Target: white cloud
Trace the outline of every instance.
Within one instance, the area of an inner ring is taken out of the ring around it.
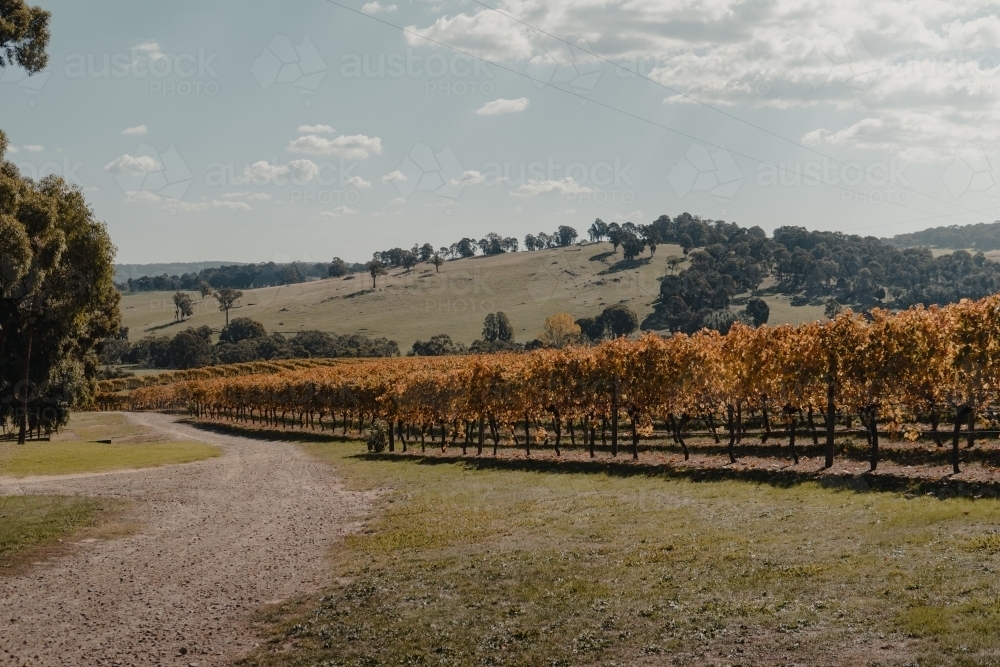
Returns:
[[[396,170],[382,177],[382,183],[398,182],[402,182],[408,180],[405,174],[398,170]]]
[[[301,125],[297,128],[299,132],[303,133],[318,134],[325,134],[332,133],[335,131],[332,126],[324,124],[319,124],[317,125]]]
[[[376,0],[375,1],[367,3],[362,7],[362,12],[367,14],[388,13],[395,12],[398,7],[394,3],[386,6],[382,5]]]
[[[581,194],[593,192],[591,188],[577,184],[572,177],[567,177],[561,180],[542,180],[532,179],[527,182],[522,184],[515,190],[509,193],[512,196],[535,196],[554,193],[559,194]]]
[[[139,53],[145,53],[145,54],[157,52],[161,50],[157,42],[149,40],[149,41],[143,42],[136,46],[132,47],[132,51]]]
[[[618,219],[623,219],[627,221],[631,221],[640,220],[644,219],[644,215],[642,211],[637,210],[630,213],[624,214],[620,213],[616,213],[615,218]]]
[[[12,154],[14,154],[18,153],[20,149],[14,146],[9,146],[8,148],[8,152]]]
[[[181,212],[201,212],[209,210],[225,210],[248,211],[253,210],[251,206],[244,202],[234,201],[213,200],[208,202],[173,202],[169,203],[168,207]]]
[[[478,171],[470,170],[469,171],[465,171],[460,179],[453,179],[447,183],[451,186],[472,186],[482,184],[485,180],[485,176]]]
[[[265,201],[273,199],[271,195],[266,193],[260,192],[253,193],[245,191],[228,193],[220,195],[224,199],[246,199],[250,201]]]
[[[425,46],[427,42],[416,35],[421,35],[479,55],[485,58],[506,60],[515,59],[529,59],[535,52],[536,48],[532,43],[535,33],[492,11],[484,10],[473,15],[459,14],[450,18],[446,16],[440,18],[427,28],[423,29],[408,25],[407,30],[414,34],[405,34],[407,42],[410,46]],[[561,7],[556,11],[568,11],[567,2],[563,2]],[[542,21],[542,28],[548,28],[548,21]],[[541,4],[542,13],[550,8]]]
[[[390,201],[390,205],[400,205],[406,203],[406,199],[402,197],[397,197]]]
[[[120,174],[119,173],[138,175],[162,170],[162,166],[156,158],[148,155],[135,156],[124,154],[104,167],[105,172]]]
[[[286,150],[293,152],[316,155],[335,155],[351,159],[366,159],[372,154],[382,154],[382,146],[380,137],[369,137],[365,135],[344,135],[331,139],[311,134],[297,138],[290,143]]]
[[[143,124],[138,126],[127,128],[121,132],[122,135],[131,136],[142,136],[148,133],[147,126]]]
[[[523,97],[515,99],[507,99],[501,98],[487,103],[475,112],[480,115],[493,115],[522,112],[529,106],[529,99]]]
[[[44,151],[44,146],[40,145],[26,145],[22,148],[29,152],[35,153]]]
[[[142,190],[138,191],[132,191],[126,192],[126,197],[125,201],[128,203],[155,203],[163,201],[161,196],[149,191]]]
[[[346,186],[349,187],[361,189],[364,188],[371,188],[372,186],[371,182],[368,181],[359,176],[355,176],[348,179],[345,183]]]
[[[519,213],[517,214],[523,213],[523,207],[519,205],[519,206],[509,209],[510,212]]]
[[[816,112],[796,117],[813,119],[807,130],[825,129],[826,133],[809,138],[822,144],[889,152],[899,157],[949,160],[965,145],[1000,145],[1000,16],[990,3],[880,0],[807,0],[804,4],[782,0],[685,2],[618,0],[552,0],[542,3],[509,2],[504,7],[514,15],[550,33],[584,39],[591,50],[687,95],[720,107],[741,107],[740,117],[765,117],[773,127],[782,127],[783,119],[745,111],[754,107],[779,111],[814,107]],[[477,8],[466,13],[438,15],[423,26],[409,26],[413,32],[482,56],[525,65],[535,78],[571,88],[584,71],[578,66],[591,57],[489,10]],[[695,103],[681,95],[668,93],[663,102],[675,106]],[[881,118],[882,127],[854,127],[860,118]],[[606,73],[597,85],[610,81],[614,66],[597,63]],[[427,46],[418,35],[406,35],[409,46]],[[629,77],[624,68],[616,74]]]
[[[357,214],[359,211],[350,208],[346,206],[340,206],[335,209],[319,213],[317,217],[323,218],[334,219],[346,215]]]
[[[403,211],[399,210],[394,211],[373,212],[370,217],[387,217],[401,215]]]
[[[273,165],[263,160],[244,168],[241,180],[242,183],[252,183],[256,185],[265,185],[270,183],[281,184],[290,180],[294,183],[307,183],[313,180],[319,173],[319,167],[309,159],[301,159],[292,161],[285,165]]]

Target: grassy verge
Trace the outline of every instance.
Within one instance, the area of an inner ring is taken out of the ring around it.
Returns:
[[[1000,504],[995,500],[949,499],[830,489],[813,482],[784,486],[729,480],[700,482],[649,475],[616,476],[578,470],[544,472],[420,458],[371,458],[359,454],[360,444],[303,444],[326,461],[355,489],[391,488],[366,532],[349,537],[334,556],[333,575],[340,582],[319,598],[282,606],[262,618],[271,639],[239,664],[247,666],[417,664],[438,665],[736,664],[857,664],[861,665],[1000,664]]]
[[[8,443],[0,444],[0,476],[22,477],[32,475],[51,475],[106,471],[118,469],[150,467],[167,464],[192,462],[220,455],[218,448],[206,444],[190,442],[170,442],[127,444],[58,441],[54,442],[32,442],[22,445]]]
[[[28,562],[43,559],[61,551],[59,540],[72,536],[84,538],[110,537],[130,532],[132,526],[114,522],[114,517],[124,506],[120,503],[103,499],[61,496],[0,496],[0,576],[18,571]]]
[[[73,413],[68,427],[53,436],[51,441],[31,441],[21,446],[9,440],[0,442],[0,476],[22,477],[32,475],[51,475],[106,471],[120,469],[152,467],[166,464],[187,463],[218,456],[221,450],[213,446],[195,442],[164,441],[161,435],[129,420],[122,413]]]

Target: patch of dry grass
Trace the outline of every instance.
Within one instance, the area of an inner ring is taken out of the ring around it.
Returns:
[[[994,500],[948,499],[826,489],[812,482],[783,487],[737,481],[695,482],[650,475],[571,471],[544,472],[416,458],[368,458],[357,444],[303,444],[330,464],[355,489],[391,488],[371,525],[335,550],[331,577],[339,581],[319,599],[272,611],[265,619],[271,640],[240,664],[257,666],[415,664],[488,665],[665,664],[869,664],[997,664],[1000,651],[996,534],[1000,534],[1000,504]]]

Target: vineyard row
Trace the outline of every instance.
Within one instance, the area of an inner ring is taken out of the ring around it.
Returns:
[[[597,427],[609,428],[611,454],[619,453],[619,420],[627,420],[632,456],[638,458],[640,438],[650,439],[658,428],[688,456],[684,436],[694,420],[705,425],[715,438],[727,431],[729,459],[736,461],[735,445],[747,434],[747,420],[759,425],[764,440],[779,429],[789,437],[788,454],[797,462],[795,439],[805,430],[816,439],[819,423],[825,432],[825,465],[832,466],[837,420],[858,419],[869,443],[871,470],[879,464],[879,436],[887,433],[913,440],[924,433],[941,443],[940,423],[952,425],[951,464],[959,472],[959,433],[965,425],[971,445],[976,419],[994,417],[990,407],[1000,402],[1000,295],[939,308],[915,308],[897,313],[879,310],[861,315],[845,313],[828,322],[753,328],[737,324],[724,336],[708,331],[665,338],[650,334],[635,342],[622,338],[598,346],[537,350],[530,353],[370,360],[260,374],[185,380],[134,389],[126,394],[99,393],[98,406],[107,409],[185,409],[196,415],[275,425],[332,428],[338,415],[343,429],[348,421],[386,432],[391,450],[404,434],[426,433],[435,426],[440,437],[481,447],[520,440],[529,452],[532,442],[552,442],[558,455],[567,435],[573,445],[579,428],[593,454]]]

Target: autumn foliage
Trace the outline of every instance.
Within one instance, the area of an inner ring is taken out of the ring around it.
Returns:
[[[779,430],[789,437],[789,454],[796,459],[795,438],[807,432],[816,440],[819,427],[827,429],[827,462],[832,464],[834,423],[858,419],[871,445],[871,467],[878,465],[879,434],[910,432],[918,422],[941,443],[937,425],[942,417],[954,423],[952,462],[958,471],[958,431],[1000,396],[1000,296],[938,308],[916,308],[896,313],[876,309],[863,315],[846,312],[827,322],[753,328],[737,323],[726,336],[707,331],[667,338],[649,334],[637,341],[620,338],[598,346],[537,350],[533,352],[429,358],[377,359],[256,374],[210,377],[135,388],[130,393],[104,394],[107,405],[135,409],[186,409],[199,416],[234,419],[278,425],[331,429],[379,422],[390,425],[390,451],[401,437],[438,433],[442,441],[478,449],[512,443],[526,448],[546,443],[557,451],[568,441],[594,449],[595,432],[611,426],[611,453],[618,454],[620,419],[626,426],[631,456],[638,456],[640,439],[660,429],[687,454],[683,431],[693,419],[704,423],[718,441],[720,431],[728,433],[730,459],[735,460],[735,447],[746,434],[746,421],[755,420],[765,441]]]

